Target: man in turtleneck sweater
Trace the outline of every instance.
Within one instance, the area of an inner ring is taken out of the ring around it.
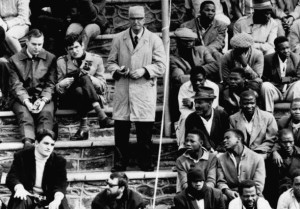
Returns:
[[[175,196],[174,201],[175,209],[191,209],[195,208],[204,209],[216,209],[214,208],[222,209],[226,209],[225,204],[222,193],[218,190],[214,188],[208,187],[205,182],[205,178],[202,170],[195,168],[189,170],[187,175],[188,183],[188,187]]]
[[[65,196],[67,184],[66,167],[66,161],[63,157],[59,156],[53,152],[54,146],[56,140],[55,135],[51,130],[44,129],[37,133],[35,147],[18,152],[15,154],[13,163],[6,179],[6,184],[12,193],[11,197],[8,204],[8,209],[33,209],[37,206],[48,206],[49,209],[65,209],[69,208]],[[43,200],[37,202],[37,196],[42,197]]]

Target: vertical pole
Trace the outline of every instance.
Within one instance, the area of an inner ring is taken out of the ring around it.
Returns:
[[[166,54],[167,61],[166,66],[166,70],[164,80],[164,104],[165,112],[163,120],[164,118],[164,132],[165,136],[171,136],[171,121],[169,103],[169,61],[170,47],[169,26],[170,21],[169,18],[169,0],[161,0],[162,14],[162,38]]]

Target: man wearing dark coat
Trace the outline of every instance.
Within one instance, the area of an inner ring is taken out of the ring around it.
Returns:
[[[14,159],[11,167],[6,179],[6,184],[12,193],[8,205],[8,209],[34,209],[37,207],[43,207],[48,206],[49,209],[69,209],[65,196],[67,184],[66,160],[62,157],[53,152],[56,139],[54,132],[46,129],[38,131],[36,139],[35,146],[18,152],[14,155]]]

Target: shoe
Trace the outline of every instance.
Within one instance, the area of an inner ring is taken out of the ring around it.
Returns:
[[[23,150],[28,149],[35,146],[33,145],[34,141],[34,140],[29,138],[26,138],[22,140],[24,144],[23,149]]]
[[[104,118],[103,120],[99,120],[99,122],[100,128],[110,128],[114,126],[114,120],[108,117]]]
[[[87,140],[89,137],[89,130],[84,130],[80,129],[72,136],[71,136],[70,140],[73,141],[83,140]]]
[[[113,166],[111,170],[111,172],[117,172],[126,171],[126,166],[118,164],[117,164]]]

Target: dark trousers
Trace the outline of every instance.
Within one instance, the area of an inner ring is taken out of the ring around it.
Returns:
[[[26,200],[22,200],[18,198],[14,198],[12,195],[11,197],[7,208],[10,209],[35,209],[37,205],[34,201],[32,197],[27,196],[27,198]],[[59,209],[69,209],[68,203],[66,199],[67,198],[64,198],[61,203],[59,207]],[[44,206],[46,206],[50,203],[46,202],[48,203]],[[42,209],[44,209],[43,206]]]
[[[13,105],[12,109],[15,114],[16,115],[19,126],[21,137],[22,139],[27,138],[31,138],[29,139],[35,140],[35,126],[37,131],[42,129],[46,129],[53,130],[54,109],[54,105],[53,101],[52,101],[44,106],[40,113],[36,114],[32,114],[27,108],[27,107],[17,101],[13,103]]]
[[[135,122],[137,139],[137,150],[139,162],[139,166],[146,168],[152,166],[152,131],[154,122]],[[115,165],[119,164],[127,167],[129,155],[130,150],[128,145],[129,141],[131,122],[129,121],[125,121],[115,120],[114,128],[115,136]]]
[[[81,118],[86,116],[89,111],[93,108],[92,105],[95,102],[100,102],[101,105],[101,103],[99,97],[93,85],[91,80],[88,75],[84,75],[79,77],[75,80],[75,81],[67,91],[67,93],[61,96],[60,99],[60,107],[69,108],[76,108],[78,116],[78,118]]]

